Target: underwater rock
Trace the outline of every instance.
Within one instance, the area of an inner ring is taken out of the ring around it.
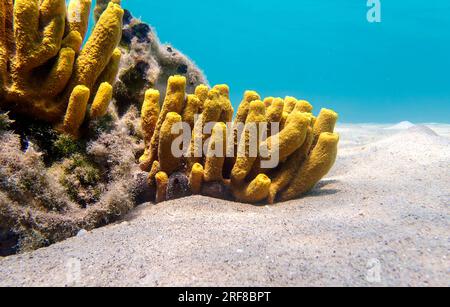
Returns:
[[[161,44],[154,29],[149,25],[132,16],[130,12],[125,11],[124,24],[120,46],[123,55],[120,67],[118,80],[114,87],[114,98],[116,102],[119,114],[123,114],[132,105],[140,108],[144,99],[146,89],[153,88],[159,91],[162,99],[164,98],[168,80],[171,75],[182,75],[187,79],[186,88],[187,93],[193,93],[196,87],[201,84],[207,84],[207,80],[202,71],[186,56],[176,49],[169,45]]]
[[[0,218],[0,224],[5,234],[0,245],[11,251],[12,237],[16,242],[12,252],[22,252],[36,249],[74,236],[82,229],[89,231],[117,220],[138,204],[154,199],[154,193],[146,182],[146,174],[140,171],[136,159],[143,148],[143,142],[139,140],[139,113],[133,108],[120,119],[113,115],[113,122],[106,128],[95,128],[100,132],[91,138],[85,138],[75,141],[69,137],[52,132],[53,137],[44,141],[52,127],[29,126],[29,129],[23,129],[29,122],[17,117],[11,128],[15,128],[20,121],[22,136],[12,131],[0,131]],[[25,135],[30,140],[27,147],[23,146],[22,139]]]
[[[190,190],[189,180],[188,178],[185,174],[178,172],[173,174],[169,177],[169,182],[167,188],[167,200],[173,200],[186,197],[192,195],[191,188]]]
[[[215,181],[217,182],[206,182],[202,185],[201,192],[199,194],[210,197],[214,198],[225,199],[225,200],[230,199],[230,191],[227,185],[226,186],[223,182],[219,182]]]
[[[156,192],[154,188],[147,183],[147,173],[139,171],[135,174],[134,179],[135,177],[135,186],[133,190],[132,189],[132,194],[135,201],[136,205],[144,204],[145,203],[154,201]]]

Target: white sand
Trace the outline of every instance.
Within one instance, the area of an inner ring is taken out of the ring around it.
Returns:
[[[0,259],[0,286],[18,285],[161,286],[374,286],[382,285],[397,286],[450,286],[450,168],[450,125],[430,125],[441,137],[425,126],[406,129],[384,129],[388,126],[366,125],[343,125],[339,127],[342,138],[340,157],[333,171],[308,197],[270,207],[256,207],[201,197],[193,197],[156,206],[144,206],[133,212],[125,222],[100,229],[32,253]]]

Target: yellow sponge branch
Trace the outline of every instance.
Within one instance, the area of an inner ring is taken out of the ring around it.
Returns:
[[[298,101],[297,100],[295,97],[287,96],[284,100],[284,112],[288,113],[288,114],[292,112],[294,109]]]
[[[91,89],[94,86],[97,79],[106,67],[109,62],[114,51],[121,39],[122,27],[122,20],[124,12],[122,8],[118,5],[110,2],[107,9],[105,11],[101,16],[92,33],[81,52],[75,63],[74,71],[74,75],[71,82],[71,86],[84,85]]]
[[[338,148],[339,137],[337,134],[329,133],[322,133],[320,136],[317,144],[304,164],[299,171],[298,174],[290,184],[289,188],[281,194],[281,199],[284,201],[290,200],[300,196],[309,191],[330,171],[336,160]]]
[[[166,198],[167,192],[167,187],[169,182],[169,178],[167,174],[167,173],[161,171],[157,173],[155,177],[156,185],[156,203],[159,203],[165,201],[167,197]]]
[[[305,141],[307,132],[310,122],[308,118],[301,113],[293,112],[288,117],[286,123],[285,128],[276,135],[270,137],[260,145],[260,151],[266,153],[262,156],[267,159],[270,159],[277,155],[279,161],[284,161],[299,148],[300,148]]]
[[[208,97],[209,90],[208,86],[202,84],[202,85],[197,86],[195,90],[195,96],[200,100],[200,104],[199,113],[200,115],[203,111],[203,107]]]
[[[199,163],[195,163],[192,168],[191,171],[189,179],[190,186],[193,194],[195,195],[201,193],[201,191],[204,179],[204,170],[203,166]]]
[[[169,78],[167,88],[166,95],[155,129],[148,152],[149,159],[144,165],[143,169],[148,171],[147,167],[151,166],[153,161],[157,160],[158,154],[158,148],[160,141],[160,134],[162,127],[167,115],[172,112],[180,114],[183,110],[185,103],[186,77],[180,76],[173,76]]]
[[[160,100],[160,93],[156,90],[151,89],[146,91],[144,101],[142,106],[141,115],[141,127],[143,135],[145,147],[145,151],[143,155],[140,159],[142,169],[148,169],[149,166],[145,164],[147,164],[150,158],[149,153],[151,142],[155,131],[159,116],[160,110],[159,102]]]
[[[174,126],[182,123],[182,119],[180,115],[174,112],[170,112],[172,113],[167,114],[166,118],[161,128],[160,133],[158,151],[159,159],[161,170],[167,173],[167,174],[171,174],[176,171],[181,167],[181,157],[174,157],[173,147],[174,141],[179,135],[173,133],[173,129],[177,127]]]
[[[35,68],[44,64],[53,57],[57,55],[60,49],[65,29],[66,7],[64,0],[15,0],[14,5],[14,32],[16,44],[16,48],[15,65],[16,73],[25,72],[29,72]],[[45,25],[42,30],[41,25]]]
[[[119,69],[120,64],[121,56],[122,55],[120,49],[116,48],[113,53],[107,65],[99,77],[97,81],[96,88],[98,88],[98,87],[101,83],[106,82],[114,86]]]
[[[250,109],[250,103],[253,101],[260,100],[260,97],[258,93],[254,91],[247,91],[244,93],[244,97],[238,109],[237,114],[235,119],[235,123],[245,123]]]
[[[316,120],[314,127],[314,133],[315,139],[314,143],[317,143],[318,140],[320,135],[327,132],[329,133],[333,133],[338,119],[338,114],[332,110],[328,109],[322,109],[319,115]]]
[[[64,120],[63,129],[65,133],[76,136],[85,118],[86,110],[90,95],[90,90],[85,86],[80,85],[80,86],[75,87],[70,98],[66,113]]]
[[[63,48],[70,48],[76,53],[78,53],[80,50],[82,43],[82,38],[79,32],[75,31],[71,31],[63,40],[61,46]]]
[[[272,204],[274,203],[279,192],[287,188],[289,184],[293,179],[298,171],[300,167],[304,162],[308,155],[314,139],[313,131],[311,127],[308,127],[307,137],[303,145],[293,154],[287,160],[273,176],[273,179],[270,187],[270,191],[268,199],[269,203]]]
[[[107,112],[110,103],[112,99],[113,92],[113,88],[112,87],[109,83],[105,82],[100,85],[100,86],[97,92],[91,107],[90,114],[90,115],[92,119],[97,119],[104,116]]]
[[[182,114],[183,121],[188,124],[191,128],[191,130],[194,126],[196,115],[197,117],[200,113],[201,108],[202,109],[203,105],[200,99],[195,95],[188,95],[186,99],[186,105],[184,110]]]
[[[271,182],[270,178],[266,175],[260,174],[250,183],[246,186],[242,187],[233,187],[233,194],[236,200],[246,203],[255,204],[264,200],[268,197],[270,189]]]
[[[312,113],[313,109],[313,107],[308,101],[304,100],[299,100],[296,104],[294,110],[298,112],[308,113]]]
[[[75,51],[70,48],[64,48],[60,50],[60,51],[55,64],[50,72],[46,77],[46,78],[39,87],[36,87],[36,91],[44,95],[56,96],[57,95],[64,91],[65,86],[70,79],[72,74],[73,65],[75,60]]]
[[[237,183],[243,181],[251,171],[258,156],[259,140],[260,142],[261,123],[266,123],[265,106],[263,102],[259,100],[257,100],[250,103],[249,112],[246,120],[246,124],[238,146],[238,151],[236,161],[231,173],[231,178],[233,183]]]
[[[206,154],[205,173],[204,177],[206,182],[223,181],[223,174],[222,176],[224,161],[225,161],[226,139],[227,133],[226,135],[227,128],[224,122],[220,122],[215,125],[213,131],[211,138],[209,141],[208,151]]]

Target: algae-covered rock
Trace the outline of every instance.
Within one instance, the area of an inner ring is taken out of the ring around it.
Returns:
[[[207,80],[204,74],[195,64],[192,60],[170,45],[165,44],[161,44],[154,28],[138,19],[133,17],[129,11],[125,11],[123,32],[120,47],[122,54],[122,59],[119,73],[118,80],[114,87],[114,97],[117,102],[119,113],[123,114],[129,106],[133,105],[140,109],[141,105],[144,100],[145,92],[148,88],[154,88],[160,92],[161,99],[164,98],[168,80],[171,75],[180,75],[186,77],[186,93],[193,94],[197,86],[201,84],[207,84]]]
[[[117,220],[138,204],[153,199],[151,191],[146,184],[146,175],[139,170],[137,159],[143,150],[143,143],[138,136],[139,132],[139,113],[133,108],[120,119],[116,115],[112,115],[113,120],[106,129],[79,140],[75,140],[69,136],[55,132],[51,127],[43,125],[37,127],[20,125],[19,134],[12,130],[0,132],[0,221],[2,236],[0,252],[6,254],[36,249],[76,235],[80,229],[90,230],[107,224]],[[17,126],[17,120],[11,127]]]

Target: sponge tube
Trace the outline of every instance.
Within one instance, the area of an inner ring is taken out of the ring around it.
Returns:
[[[336,160],[338,148],[339,136],[333,133],[322,133],[319,138],[317,145],[312,151],[310,155],[301,168],[298,174],[291,183],[288,189],[281,194],[281,199],[285,201],[293,199],[309,191],[330,171]]]

